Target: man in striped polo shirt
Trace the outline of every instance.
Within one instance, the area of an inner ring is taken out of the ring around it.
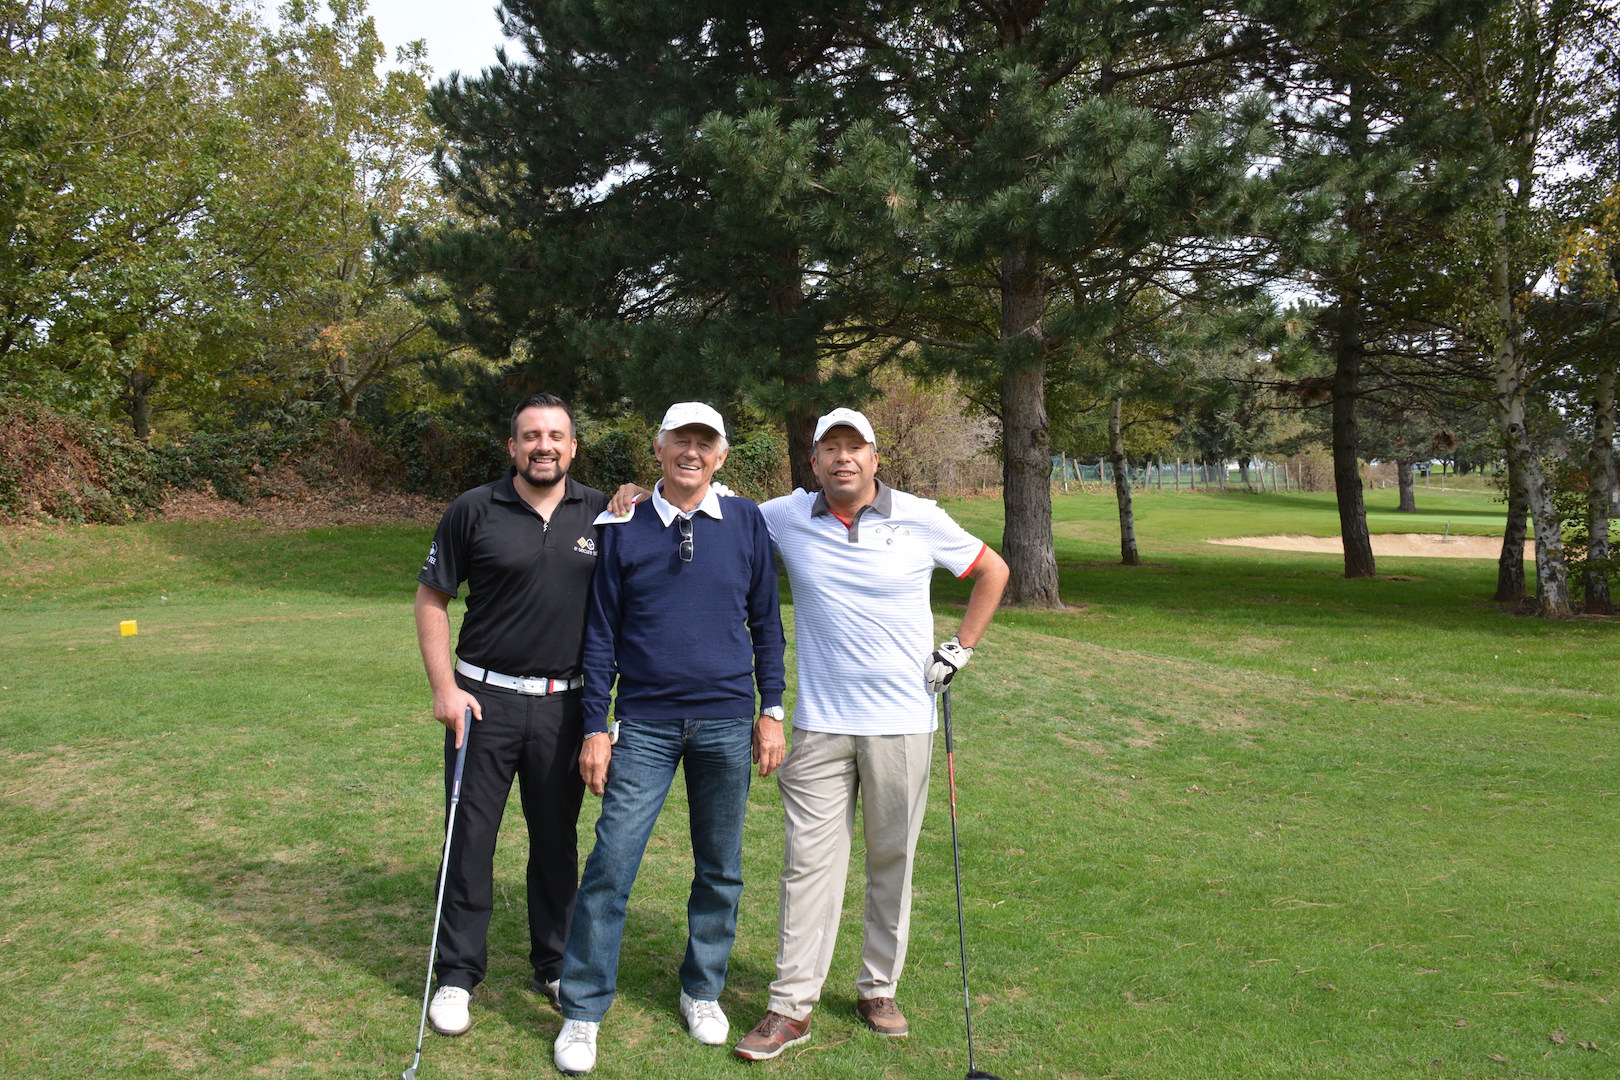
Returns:
[[[777,972],[765,1018],[734,1047],[738,1057],[764,1061],[809,1038],[810,1017],[830,968],[847,876],[856,800],[862,804],[867,872],[862,967],[856,982],[858,1010],[866,1025],[884,1036],[905,1036],[910,1028],[894,1000],[908,940],[913,860],[926,804],[937,694],[971,655],[1000,601],[1009,573],[1000,556],[957,524],[933,502],[890,488],[876,478],[878,459],[872,425],[860,412],[841,408],[819,418],[811,461],[822,492],[798,491],[760,506],[789,576],[794,600],[798,677],[793,746],[778,774],[786,821]],[[929,586],[936,566],[974,581],[966,610],[954,637],[936,649]]]

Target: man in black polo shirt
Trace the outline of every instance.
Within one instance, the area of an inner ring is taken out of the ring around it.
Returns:
[[[487,932],[493,908],[493,853],[513,777],[517,776],[530,839],[527,881],[533,987],[554,1001],[578,878],[576,826],[585,787],[577,766],[582,741],[581,654],[584,620],[596,558],[596,517],[606,505],[606,496],[567,477],[576,448],[572,414],[564,402],[551,394],[526,397],[513,414],[508,449],[513,467],[506,477],[464,493],[446,510],[420,574],[414,609],[418,638],[433,696],[434,717],[445,726],[446,794],[468,706],[477,726],[465,759],[460,805],[449,859],[435,970],[438,985],[428,1017],[440,1034],[459,1035],[470,1029],[470,993],[487,973]],[[468,587],[466,611],[452,663],[448,606],[464,580]]]

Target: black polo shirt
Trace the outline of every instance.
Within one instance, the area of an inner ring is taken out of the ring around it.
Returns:
[[[456,650],[460,660],[508,675],[571,678],[579,675],[584,624],[597,553],[597,527],[591,524],[608,502],[604,493],[566,478],[565,496],[548,523],[514,491],[513,472],[501,479],[464,493],[451,504],[440,522],[418,582],[454,598],[462,581],[468,583],[467,606]]]

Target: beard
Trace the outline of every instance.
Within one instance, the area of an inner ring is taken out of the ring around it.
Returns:
[[[546,461],[528,460],[520,473],[529,484],[538,488],[551,488],[565,479],[568,471],[567,465],[560,458]]]

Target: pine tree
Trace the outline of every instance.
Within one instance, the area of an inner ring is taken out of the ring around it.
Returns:
[[[1372,577],[1377,572],[1367,527],[1359,466],[1362,444],[1357,404],[1377,387],[1421,378],[1422,362],[1405,346],[1431,306],[1433,248],[1424,243],[1461,201],[1466,172],[1447,157],[1466,125],[1438,74],[1435,56],[1447,47],[1458,21],[1489,6],[1496,0],[1404,0],[1301,9],[1287,24],[1287,32],[1256,71],[1277,98],[1286,145],[1284,174],[1301,212],[1287,236],[1287,262],[1294,276],[1322,302],[1316,321],[1320,349],[1331,365],[1331,442],[1346,578]]]
[[[1186,272],[1199,258],[1182,241],[1212,239],[1239,214],[1263,129],[1263,111],[1233,95],[1229,57],[1246,31],[1241,20],[1212,21],[1193,3],[1125,9],[1103,2],[993,2],[970,10],[948,3],[656,4],[552,0],[508,5],[509,22],[531,57],[442,88],[433,105],[451,140],[440,174],[473,223],[421,246],[422,265],[443,275],[457,294],[467,338],[500,355],[523,355],[511,375],[609,399],[624,395],[650,413],[674,396],[735,397],[786,413],[796,480],[808,451],[806,425],[816,410],[860,395],[864,371],[853,356],[881,363],[907,340],[926,344],[931,360],[970,381],[993,380],[1002,438],[1012,603],[1059,605],[1050,523],[1050,447],[1044,399],[1048,368],[1107,331],[1139,287]]]
[[[909,204],[904,168],[874,118],[883,89],[859,49],[858,30],[865,5],[849,0],[770,5],[723,2],[667,4],[633,0],[512,0],[505,5],[507,29],[519,38],[527,57],[505,57],[478,77],[441,84],[431,105],[449,140],[437,169],[468,223],[402,244],[415,250],[416,266],[441,274],[456,297],[464,339],[510,362],[502,378],[606,402],[625,399],[650,416],[683,397],[750,405],[784,417],[795,482],[808,486],[809,434],[815,415],[862,392],[862,368],[834,363],[877,338],[871,324],[884,315],[867,282],[892,255],[893,217]]]
[[[946,2],[919,6],[923,18],[890,27],[890,61],[905,88],[923,220],[913,336],[926,344],[932,362],[997,388],[993,408],[1001,426],[1005,509],[1004,555],[1012,571],[1007,601],[1031,606],[1061,607],[1051,530],[1049,380],[1118,327],[1135,294],[1154,285],[1182,294],[1222,237],[1239,226],[1261,184],[1252,176],[1266,133],[1264,106],[1238,93],[1230,60],[1260,32],[1230,10],[1215,18],[1195,4],[1123,5],[1095,0],[991,0],[968,7]]]

